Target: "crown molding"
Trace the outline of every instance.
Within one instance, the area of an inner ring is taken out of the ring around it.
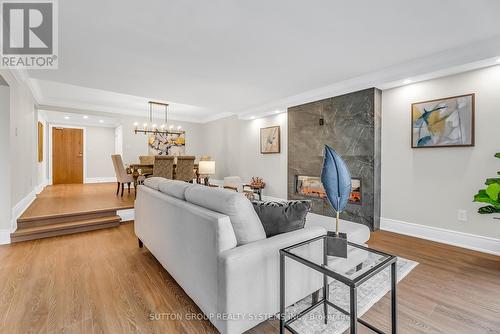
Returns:
[[[374,87],[381,89],[389,89],[404,85],[403,81],[410,77],[413,83],[451,75],[498,64],[496,61],[500,55],[500,36],[444,51],[403,63],[350,79],[334,83],[330,85],[311,90],[250,108],[235,112],[241,118],[249,120],[251,116],[258,117],[264,117],[272,114],[279,110],[327,98]]]
[[[76,113],[82,114],[101,115],[105,114],[108,117],[113,118],[117,118],[121,116],[132,117],[147,117],[146,110],[142,110],[118,108],[114,108],[106,106],[64,101],[50,100],[45,99],[42,103],[36,105],[37,109],[41,110]],[[204,119],[189,117],[178,117],[177,115],[169,113],[169,120],[180,121],[195,123],[205,123]]]
[[[209,116],[202,119],[201,123],[207,123],[221,119],[233,116],[235,115],[234,113],[226,112],[222,112],[214,115]]]
[[[24,69],[0,69],[0,74],[5,80],[9,86],[11,86],[15,83],[29,91],[34,98],[34,94],[31,87],[29,83],[29,77],[28,72]]]

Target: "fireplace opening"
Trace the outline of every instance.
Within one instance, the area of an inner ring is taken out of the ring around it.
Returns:
[[[326,199],[326,192],[321,181],[321,178],[316,176],[296,175],[295,178],[295,193],[302,196],[310,197],[315,198]],[[362,186],[361,179],[357,178],[351,178],[351,191],[349,199],[349,204],[353,204],[362,205]]]

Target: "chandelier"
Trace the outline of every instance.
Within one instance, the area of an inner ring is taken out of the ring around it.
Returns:
[[[136,134],[141,133],[146,134],[150,133],[155,134],[167,134],[165,135],[174,134],[182,134],[186,132],[182,130],[180,126],[175,130],[171,124],[167,130],[168,112],[168,104],[159,102],[149,101],[148,104],[149,108],[148,113],[148,122],[143,124],[143,128],[140,128],[138,122],[134,122],[134,133]],[[164,109],[164,122],[158,127],[157,123],[154,122],[153,115],[153,106],[162,106]]]

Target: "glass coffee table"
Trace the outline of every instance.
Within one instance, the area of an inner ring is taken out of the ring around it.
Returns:
[[[326,248],[328,236],[324,235],[280,250],[280,334],[285,334],[285,328],[294,334],[299,334],[292,326],[294,322],[305,316],[318,307],[323,306],[324,318],[324,324],[328,326],[328,306],[349,317],[351,334],[358,333],[358,322],[367,327],[374,332],[384,334],[381,330],[357,317],[357,288],[372,277],[390,266],[391,270],[391,316],[392,334],[397,333],[396,296],[397,273],[396,268],[397,257],[363,246],[348,242],[348,253],[347,258],[338,258],[334,256],[327,255]],[[287,257],[304,265],[322,274],[323,278],[322,297],[317,301],[313,300],[312,305],[286,320],[285,307],[285,286],[286,282],[285,271],[285,261]],[[349,287],[350,293],[350,310],[348,311],[330,301],[328,281],[329,278],[339,281]]]

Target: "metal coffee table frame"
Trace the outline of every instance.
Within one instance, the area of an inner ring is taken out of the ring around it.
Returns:
[[[387,258],[354,279],[350,279],[342,275],[331,270],[327,267],[326,236],[321,236],[294,245],[280,250],[280,312],[279,316],[280,322],[280,334],[285,334],[285,328],[294,334],[300,334],[289,326],[290,325],[317,307],[323,304],[325,315],[325,325],[328,321],[327,312],[329,306],[350,317],[350,334],[357,334],[358,330],[357,326],[358,322],[375,332],[381,334],[385,334],[384,332],[360,318],[357,317],[357,288],[369,279],[391,265],[391,320],[392,334],[397,334],[397,313],[396,292],[397,274],[396,267],[397,257],[369,248],[356,244],[348,242],[350,246],[368,251],[383,256]],[[323,274],[323,279],[322,298],[303,311],[288,320],[285,319],[285,258],[288,257]],[[334,304],[328,300],[328,276],[347,285],[350,289],[350,312],[349,312]],[[308,244],[323,239],[323,265],[319,265],[290,252],[294,248]]]

